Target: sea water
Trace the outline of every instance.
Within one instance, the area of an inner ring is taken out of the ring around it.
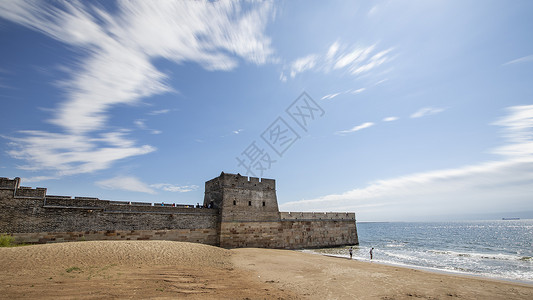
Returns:
[[[494,221],[434,222],[428,223],[415,222],[411,223],[404,222],[384,223],[357,223],[358,234],[360,245],[353,248],[354,259],[363,260],[370,260],[369,250],[373,247],[373,261],[377,262],[414,267],[504,279],[523,281],[533,284],[533,220],[496,220]],[[348,247],[309,250],[313,252],[336,256],[349,257]]]

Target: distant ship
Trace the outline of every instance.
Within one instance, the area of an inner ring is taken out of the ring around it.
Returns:
[[[517,217],[514,217],[510,218],[502,218],[502,220],[519,220],[521,219]]]

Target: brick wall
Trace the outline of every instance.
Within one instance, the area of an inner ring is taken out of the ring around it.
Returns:
[[[44,201],[44,197],[14,196],[14,189],[0,189],[0,232],[11,233],[60,232],[77,232],[118,230],[123,231],[187,229],[188,230],[203,230],[208,229],[216,231],[218,224],[218,211],[214,209],[209,209],[134,205],[112,203],[94,198],[85,198],[71,199],[67,198]],[[22,189],[16,189],[17,193]]]
[[[15,237],[17,243],[26,243],[30,244],[39,243],[69,242],[74,241],[109,240],[168,240],[175,241],[199,243],[211,245],[218,245],[218,237],[217,230],[213,228],[205,229],[182,229],[160,230],[117,230],[95,231],[54,232],[18,233],[10,234]]]
[[[220,246],[227,248],[251,247],[270,248],[297,249],[302,248],[316,248],[358,244],[358,240],[356,228],[354,220],[314,220],[312,221],[292,221],[270,222],[225,222],[221,223],[220,236]]]

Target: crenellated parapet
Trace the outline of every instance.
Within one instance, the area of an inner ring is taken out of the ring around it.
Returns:
[[[17,177],[13,179],[6,178],[4,177],[0,177],[0,189],[15,189],[20,187],[20,178]]]
[[[279,213],[275,187],[275,180],[271,179],[261,179],[254,177],[248,177],[237,174],[231,174],[222,172],[220,176],[206,182],[205,187],[204,205],[210,205],[220,209],[220,217],[222,222],[231,221],[279,221]]]
[[[351,220],[355,221],[355,213],[325,212],[281,212],[281,221],[288,220],[296,220],[300,221],[313,220]]]
[[[206,191],[215,189],[226,188],[232,188],[252,190],[256,190],[275,191],[275,180],[273,179],[262,178],[252,177],[243,176],[239,174],[235,174],[227,173],[222,172],[219,177],[214,178],[206,182],[205,187],[206,187]]]
[[[43,199],[45,198],[47,189],[45,188],[35,188],[20,186],[21,179],[17,177],[13,179],[6,178],[2,177],[0,180],[0,189],[5,190],[13,190],[14,197],[19,198],[32,198]]]

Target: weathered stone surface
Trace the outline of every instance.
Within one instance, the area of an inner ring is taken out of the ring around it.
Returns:
[[[97,198],[46,195],[46,189],[20,187],[20,179],[0,178],[0,233],[12,234],[20,243],[41,243],[92,240],[170,240],[202,243],[229,248],[246,247],[283,248],[287,249],[321,247],[358,244],[354,213],[333,213],[279,212],[274,180],[243,177],[238,174],[223,174],[206,182],[204,204],[213,208],[196,208],[183,205],[172,206],[168,204],[158,203],[150,204],[144,203],[101,200]]]

